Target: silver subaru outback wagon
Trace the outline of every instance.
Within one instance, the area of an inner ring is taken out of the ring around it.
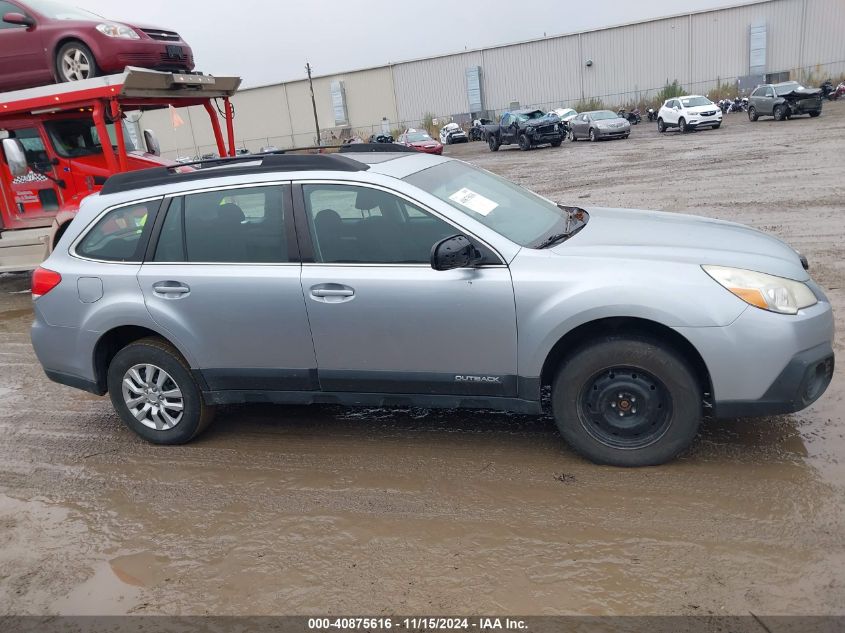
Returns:
[[[418,153],[361,151],[315,156],[272,155],[224,161],[184,174],[160,167],[111,177],[100,194],[90,196],[48,260],[33,275],[33,345],[49,379],[109,397],[124,422],[144,439],[161,444],[187,443],[210,423],[216,405],[242,402],[484,408],[539,415],[546,404],[540,393],[549,385],[551,410],[563,436],[577,451],[595,462],[629,467],[669,461],[692,443],[704,413],[724,418],[776,414],[802,410],[822,395],[833,376],[833,319],[829,301],[807,273],[806,259],[780,240],[739,224],[678,214],[602,208],[583,209],[557,204],[465,162]]]

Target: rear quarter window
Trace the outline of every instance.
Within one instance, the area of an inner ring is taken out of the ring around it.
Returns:
[[[141,203],[135,203],[114,209],[105,214],[84,236],[76,247],[75,252],[78,256],[96,260],[120,262],[141,262],[160,200],[154,200]]]

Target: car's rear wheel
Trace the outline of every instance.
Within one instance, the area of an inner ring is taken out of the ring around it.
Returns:
[[[595,142],[597,141],[597,137],[594,129],[592,127],[589,131],[589,138],[591,142]]]
[[[200,390],[190,371],[189,366],[176,349],[163,340],[156,338],[145,338],[131,343],[117,353],[109,365],[107,378],[109,391],[113,406],[127,426],[146,440],[158,444],[181,444],[189,441],[203,431],[213,419],[214,407],[205,404]]]
[[[781,105],[779,105],[774,108],[773,112],[773,116],[776,121],[781,121],[785,119],[786,112],[784,107]]]
[[[67,82],[88,79],[99,76],[100,72],[93,54],[89,47],[78,41],[72,41],[64,44],[58,51],[56,55],[56,66],[57,76],[60,82]]]
[[[520,150],[527,151],[531,149],[531,142],[529,138],[525,134],[521,134],[518,139],[518,143]]]
[[[665,124],[662,118],[658,118],[657,124],[657,128],[659,133],[664,133],[666,129]]]
[[[670,460],[687,448],[696,436],[701,418],[701,389],[692,370],[679,354],[651,339],[636,337],[608,337],[582,347],[565,359],[555,379],[552,390],[552,403],[555,420],[564,438],[578,452],[594,462],[619,466],[643,466],[660,464]]]
[[[754,106],[751,106],[748,111],[748,117],[751,122],[754,122],[758,120],[759,116]]]
[[[495,136],[491,135],[488,138],[488,144],[490,151],[494,152],[499,150],[500,145],[498,140]]]

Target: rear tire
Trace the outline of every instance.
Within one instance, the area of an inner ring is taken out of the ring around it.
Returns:
[[[160,338],[144,338],[131,343],[118,352],[109,365],[107,378],[110,397],[115,409],[127,426],[137,434],[152,443],[170,445],[186,443],[206,429],[214,417],[215,408],[204,403],[201,391],[194,378],[187,363],[178,351]]]
[[[662,118],[658,118],[657,123],[657,128],[659,133],[664,133],[666,129],[665,124]]]
[[[758,120],[759,116],[757,112],[755,106],[754,108],[753,106],[749,108],[748,113],[748,117],[751,122],[755,122]]]
[[[698,432],[702,411],[702,391],[690,367],[677,353],[648,338],[609,336],[582,347],[565,359],[551,388],[554,417],[563,437],[579,453],[595,463],[631,467],[663,464],[672,459],[689,447]]]
[[[56,77],[60,83],[89,79],[101,75],[100,71],[93,53],[88,46],[77,40],[73,40],[64,44],[57,52],[55,59]]]

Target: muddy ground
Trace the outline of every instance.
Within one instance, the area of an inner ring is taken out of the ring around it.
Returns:
[[[413,410],[345,410],[334,407],[239,406],[223,409],[211,431],[189,446],[166,448],[146,444],[121,425],[108,401],[48,382],[36,361],[29,342],[30,298],[24,276],[5,276],[0,287],[0,614],[299,614],[486,613],[553,614],[844,614],[845,606],[845,371],[839,371],[825,397],[803,413],[766,419],[708,422],[690,453],[668,466],[636,470],[597,467],[578,458],[562,443],[551,420],[492,413]],[[845,103],[835,103],[820,118],[750,124],[742,114],[728,115],[721,130],[659,135],[652,124],[640,123],[627,141],[565,143],[560,149],[488,151],[480,142],[447,151],[567,203],[678,210],[744,222],[785,239],[808,256],[816,279],[830,292],[840,333],[845,329]],[[841,336],[836,353],[845,359]]]

